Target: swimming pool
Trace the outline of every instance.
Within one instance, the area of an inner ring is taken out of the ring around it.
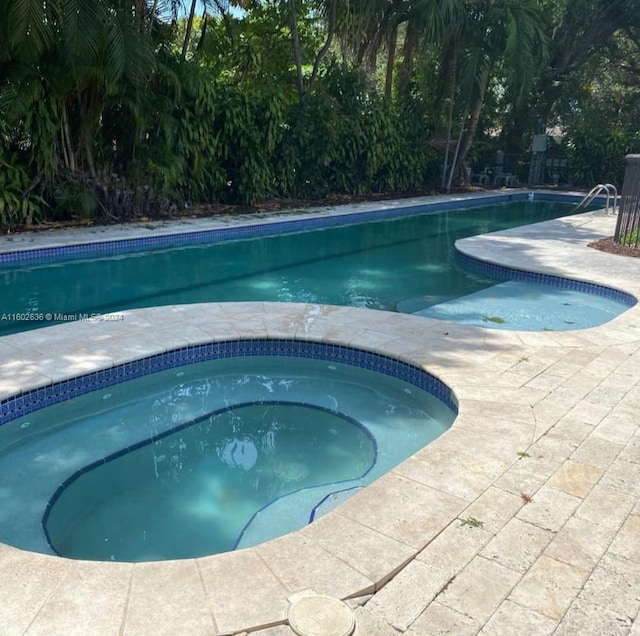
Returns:
[[[169,353],[123,367],[115,367],[76,385],[88,389],[69,399],[67,383],[47,388],[46,397],[36,392],[20,407],[31,411],[0,425],[0,473],[3,477],[0,516],[0,541],[29,550],[91,560],[143,561],[196,557],[254,545],[304,526],[379,477],[447,430],[455,417],[455,400],[447,386],[423,370],[387,357],[351,348],[299,341],[247,340],[224,342]],[[44,401],[57,402],[43,409],[33,408]]]
[[[21,254],[4,259],[6,269],[0,270],[0,286],[3,296],[0,335],[121,309],[169,304],[223,301],[267,300],[344,305],[408,312],[425,310],[425,303],[416,308],[415,300],[429,298],[428,306],[473,294],[496,284],[496,276],[467,266],[456,257],[454,242],[460,238],[558,217],[573,211],[571,206],[553,201],[522,200],[457,210],[427,211],[419,208],[403,210],[400,217],[357,223],[350,216],[347,225],[325,227],[316,220],[290,226],[285,223],[266,228],[272,234],[262,235],[264,228],[253,229],[259,236],[233,232],[216,235],[219,242],[133,253],[116,253],[129,248],[125,245],[106,246],[115,254],[101,257],[97,246],[86,246],[80,251],[66,248],[47,262],[47,253],[35,253],[20,266],[12,265]],[[612,297],[605,319],[626,309],[629,304]],[[61,260],[72,255],[84,257],[79,260]],[[165,245],[160,238],[152,244]],[[208,237],[191,237],[200,242]],[[506,271],[500,281],[510,278]],[[562,328],[572,328],[566,321]]]

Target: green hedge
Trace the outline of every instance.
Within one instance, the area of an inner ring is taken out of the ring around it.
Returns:
[[[34,190],[29,190],[41,161],[31,153],[11,150],[26,133],[18,129],[13,140],[6,143],[0,158],[0,225],[5,228],[41,218],[94,218],[102,220],[128,220],[149,212],[148,201],[172,201],[178,205],[208,202],[252,204],[270,197],[320,198],[333,194],[399,193],[435,184],[438,158],[429,144],[431,134],[430,123],[420,102],[410,97],[401,102],[389,102],[376,94],[362,75],[331,68],[318,79],[315,91],[301,98],[278,87],[241,86],[220,80],[207,70],[173,64],[157,72],[151,83],[153,93],[141,120],[130,107],[117,101],[106,105],[94,152],[101,164],[97,175],[92,176],[55,169]],[[127,209],[119,212],[120,201],[127,201]],[[165,202],[161,210],[171,209]]]

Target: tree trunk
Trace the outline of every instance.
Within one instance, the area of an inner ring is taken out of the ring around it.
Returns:
[[[456,148],[452,162],[446,186],[447,192],[450,191],[455,172],[458,164],[458,160],[460,148],[464,134],[465,128],[465,124],[467,117],[468,113],[468,109],[466,109],[461,119],[460,127],[460,131],[458,137]]]
[[[368,46],[368,42],[363,38],[359,43],[356,55],[356,67],[360,69],[363,65]]]
[[[186,55],[191,34],[193,26],[194,19],[197,0],[192,0],[190,11],[187,21],[184,40],[182,48],[181,57],[183,61],[186,59]]]
[[[460,152],[453,167],[454,171],[459,173],[461,165],[463,166],[474,141],[484,101],[484,97],[490,76],[490,67],[488,66],[482,70],[479,82],[479,92],[475,102],[471,110],[470,118],[468,127],[462,141]],[[462,180],[464,184],[468,177],[462,174]]]
[[[61,136],[63,144],[63,152],[67,166],[66,167],[72,172],[76,172],[76,167],[75,154],[73,148],[68,118],[68,111],[65,103],[63,101],[61,111]]]
[[[318,52],[315,59],[311,76],[309,80],[308,90],[311,91],[319,70],[320,64],[330,47],[332,43],[335,31],[337,12],[337,0],[330,0],[328,15],[327,36],[324,44]]]
[[[441,186],[444,189],[447,185],[447,171],[449,167],[449,154],[451,139],[455,98],[457,85],[457,56],[452,53],[448,63],[446,75],[441,78],[443,87],[448,83],[449,87],[447,129],[445,155],[443,166]]]
[[[394,24],[388,38],[388,52],[386,69],[385,86],[384,94],[386,99],[390,100],[392,95],[393,81],[393,76],[396,56],[397,36],[397,25]]]
[[[527,151],[531,137],[538,129],[538,120],[540,116],[531,106],[528,97],[515,98],[511,111],[500,133],[500,147],[513,154],[522,155]],[[547,123],[546,118],[543,122]]]
[[[302,100],[304,92],[304,88],[302,68],[302,59],[300,42],[296,15],[295,0],[289,0],[290,17],[290,23],[292,42],[297,78],[297,83],[299,99]]]
[[[144,25],[146,14],[146,2],[143,0],[135,0],[134,4],[136,17],[138,24],[138,31],[143,33],[144,29]]]
[[[85,141],[85,153],[87,161],[87,165],[89,172],[92,178],[96,179],[96,172],[90,140]]]
[[[407,93],[413,72],[415,54],[419,41],[419,34],[413,26],[412,22],[408,21],[406,30],[401,63],[398,75],[398,93]]]
[[[449,149],[451,141],[452,126],[453,116],[453,99],[451,95],[449,99],[448,118],[447,131],[445,153],[442,175],[441,186],[444,189],[447,185],[447,174],[449,159]]]
[[[153,0],[153,4],[150,13],[150,17],[148,27],[148,32],[151,33],[154,23],[159,0]]]

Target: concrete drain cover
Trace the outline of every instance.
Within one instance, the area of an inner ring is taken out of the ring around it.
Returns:
[[[297,635],[302,636],[350,636],[355,628],[355,618],[350,609],[340,600],[325,595],[315,595],[300,598],[294,601],[289,609],[288,618],[290,626]]]

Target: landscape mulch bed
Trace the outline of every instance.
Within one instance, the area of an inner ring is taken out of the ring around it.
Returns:
[[[603,239],[590,243],[589,247],[605,252],[629,257],[640,257],[640,248],[637,248],[625,245],[618,244],[614,242],[612,237]]]

